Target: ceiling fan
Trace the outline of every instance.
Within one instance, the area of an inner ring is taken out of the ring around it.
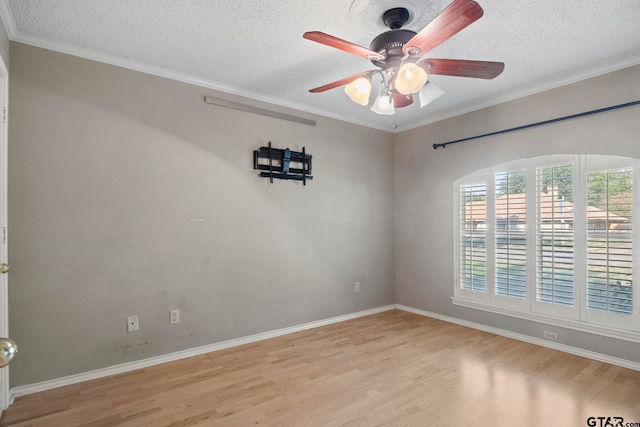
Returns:
[[[483,16],[483,9],[474,0],[455,0],[446,8],[418,33],[402,28],[410,16],[409,11],[402,7],[392,8],[383,13],[382,22],[391,29],[375,37],[369,49],[321,32],[315,31],[304,33],[303,38],[369,59],[378,69],[363,72],[310,90],[311,93],[318,93],[345,85],[345,91],[352,101],[361,105],[368,105],[371,88],[371,77],[378,72],[382,78],[382,90],[370,110],[379,114],[395,114],[395,108],[405,107],[413,103],[413,95],[418,93],[421,107],[440,96],[443,92],[428,81],[428,74],[487,79],[492,79],[501,74],[505,63],[469,60],[427,58],[420,60],[421,57]]]

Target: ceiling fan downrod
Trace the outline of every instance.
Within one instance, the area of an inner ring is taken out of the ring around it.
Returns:
[[[382,20],[384,24],[392,30],[401,29],[408,20],[410,16],[408,9],[401,7],[397,8],[393,8],[386,11],[384,13],[382,16]]]

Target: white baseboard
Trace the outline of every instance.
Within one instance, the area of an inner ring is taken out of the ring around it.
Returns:
[[[15,387],[10,390],[12,403],[14,398],[60,387],[135,370],[199,355],[219,350],[242,345],[301,331],[323,326],[395,309],[395,304],[338,316],[330,318],[261,333],[189,349],[136,361],[121,364],[55,379],[32,384]]]
[[[104,368],[51,380],[12,388],[10,392],[12,403],[14,398],[56,388],[104,377],[114,375],[216,351],[259,341],[305,330],[323,326],[395,309],[404,311],[495,334],[568,353],[635,370],[640,371],[640,363],[635,362],[598,353],[509,331],[422,310],[399,304],[395,304],[343,315],[252,335],[154,357]]]
[[[572,354],[638,371],[640,371],[640,363],[578,348],[571,346],[505,330],[447,316],[410,307],[398,304],[396,304],[396,308],[400,310],[444,321],[506,337],[529,343]]]

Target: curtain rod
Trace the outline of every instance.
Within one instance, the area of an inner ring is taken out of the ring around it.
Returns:
[[[640,105],[640,100],[630,102],[585,112],[557,118],[538,122],[488,133],[465,138],[438,144],[433,144],[434,150],[441,147],[444,148],[448,145],[472,140],[521,130],[535,127],[559,122],[605,112],[629,107],[637,105]]]

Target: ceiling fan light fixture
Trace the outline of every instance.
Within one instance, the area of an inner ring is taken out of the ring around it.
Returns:
[[[371,107],[372,111],[378,114],[394,114],[396,108],[403,108],[413,104],[417,94],[423,90],[419,95],[421,108],[441,96],[443,92],[434,86],[425,88],[428,84],[428,74],[485,79],[493,79],[503,72],[504,64],[500,62],[454,59],[421,59],[422,55],[431,51],[482,17],[484,12],[481,6],[475,0],[448,0],[449,5],[433,18],[429,18],[418,32],[404,28],[407,24],[418,27],[415,10],[407,7],[394,7],[385,10],[377,21],[386,25],[390,29],[377,35],[367,48],[319,31],[305,32],[303,38],[370,60],[378,69],[367,71],[308,90],[314,94],[347,85],[344,90],[355,103],[367,105],[371,89],[370,81],[374,73],[380,73],[382,78],[382,90]],[[372,13],[374,0],[353,0],[350,15],[359,19],[363,17],[369,22],[380,16],[379,12]],[[418,2],[437,13],[439,0],[406,0],[404,5]],[[391,0],[378,1],[380,7],[395,6]]]
[[[404,95],[412,94],[420,91],[427,81],[427,74],[424,69],[411,62],[407,62],[402,64],[397,73],[394,83],[395,90]]]
[[[371,91],[371,84],[369,79],[364,77],[359,77],[347,85],[345,87],[344,91],[354,103],[365,106],[369,103],[369,99]]]
[[[395,114],[395,110],[392,98],[390,94],[380,94],[376,99],[371,107],[371,111],[378,114],[385,115],[391,115]]]
[[[419,92],[420,109],[437,99],[444,94],[444,91],[429,81]]]

